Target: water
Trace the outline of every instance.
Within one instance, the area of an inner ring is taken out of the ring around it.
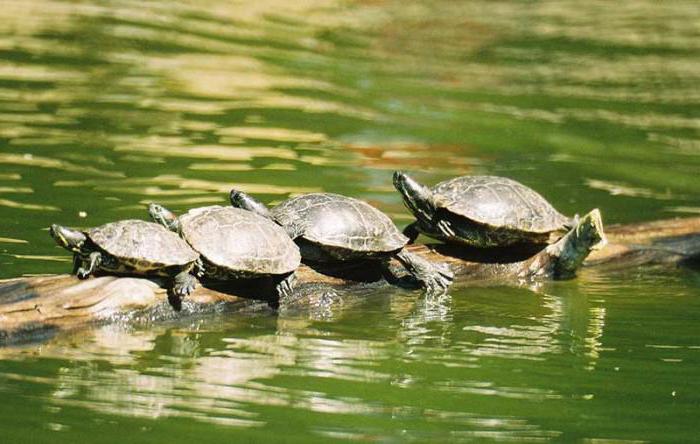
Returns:
[[[428,184],[459,174],[502,174],[537,188],[566,214],[600,207],[608,224],[699,214],[700,126],[700,11],[693,2],[620,1],[615,3],[558,1],[380,2],[227,2],[75,2],[6,0],[0,9],[0,278],[68,271],[68,255],[52,244],[45,228],[52,222],[86,227],[121,218],[144,217],[147,202],[158,201],[180,211],[193,206],[226,202],[226,192],[234,185],[272,203],[293,194],[321,190],[357,196],[383,209],[401,226],[411,221],[389,179],[394,169],[406,169]],[[527,288],[455,286],[447,299],[434,301],[405,290],[383,291],[324,314],[252,312],[148,326],[106,326],[30,347],[0,350],[1,442],[67,442],[378,441],[385,442],[468,441],[689,442],[697,439],[700,278],[695,270],[646,267],[628,270],[586,270],[575,280]]]

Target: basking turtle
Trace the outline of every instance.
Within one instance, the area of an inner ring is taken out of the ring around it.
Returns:
[[[149,207],[149,213],[153,220],[178,233],[201,255],[198,264],[198,275],[209,279],[222,281],[240,279],[268,277],[281,280],[275,287],[280,297],[288,296],[293,288],[294,272],[300,264],[301,258],[298,247],[289,239],[284,230],[269,220],[251,212],[231,207],[211,206],[192,209],[178,218],[175,214],[160,205],[152,203]],[[190,276],[194,286],[197,282],[196,277]]]
[[[386,215],[365,202],[352,198],[330,193],[315,193],[303,195],[289,199],[271,209],[243,192],[232,189],[230,199],[233,206],[246,209],[273,220],[282,226],[288,234],[300,247],[303,259],[313,262],[343,261],[365,259],[376,259],[388,266],[388,258],[395,257],[429,292],[444,291],[451,283],[454,274],[444,265],[433,264],[418,256],[403,250],[408,240]]]
[[[188,285],[189,277],[198,255],[187,243],[158,224],[139,220],[125,220],[110,223],[84,231],[80,231],[54,224],[49,229],[50,234],[60,246],[74,253],[74,267],[73,272],[79,279],[85,279],[98,270],[120,274],[156,275],[173,277],[169,290],[180,297],[187,295],[192,290]]]
[[[394,185],[403,196],[404,202],[418,220],[409,226],[404,233],[414,240],[420,232],[437,239],[479,247],[497,247],[521,243],[546,244],[551,234],[556,231],[567,229],[574,225],[576,218],[571,219],[561,214],[538,193],[518,182],[504,177],[490,176],[467,176],[454,178],[440,183],[431,188],[422,185],[404,173],[397,171],[393,177]]]

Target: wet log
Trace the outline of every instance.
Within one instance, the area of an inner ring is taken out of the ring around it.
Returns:
[[[197,289],[183,304],[180,311],[173,310],[161,281],[146,278],[102,276],[82,281],[71,275],[55,275],[18,278],[0,281],[0,345],[40,341],[62,332],[97,323],[121,322],[126,324],[160,322],[213,312],[269,309],[276,302],[269,297],[272,287],[262,281],[223,286],[208,285]],[[700,257],[700,217],[606,227],[607,245],[589,253],[606,242],[597,211],[593,211],[580,220],[579,225],[555,243],[537,251],[528,251],[526,247],[484,251],[468,250],[441,245],[410,245],[408,250],[428,260],[447,263],[455,274],[455,281],[463,284],[488,282],[519,283],[540,279],[564,278],[572,276],[579,266],[630,267],[653,263],[691,262]],[[339,293],[363,296],[393,286],[416,288],[416,284],[403,272],[397,262],[392,264],[393,273],[389,276],[378,267],[362,263],[322,268],[303,266],[297,271],[297,291],[294,300],[280,301],[282,310],[300,306],[322,309],[332,303]]]

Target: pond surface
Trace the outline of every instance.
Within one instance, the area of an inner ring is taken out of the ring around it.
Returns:
[[[88,227],[123,218],[144,218],[146,205],[155,200],[180,211],[195,206],[226,202],[227,191],[234,185],[272,203],[298,193],[322,190],[360,197],[385,210],[401,227],[411,221],[391,183],[391,171],[403,168],[428,184],[463,173],[509,175],[541,192],[566,214],[582,213],[599,206],[607,224],[700,214],[700,10],[694,2],[624,1],[615,2],[425,1],[183,1],[179,2],[8,0],[0,7],[0,278],[69,271],[70,259],[48,236],[49,223]],[[144,442],[415,442],[444,441],[688,442],[696,440],[700,405],[700,274],[695,270],[647,267],[627,270],[584,270],[577,279],[529,288],[455,286],[445,298],[435,301],[408,290],[383,291],[320,316],[253,311],[145,327],[108,326],[24,348],[0,350],[0,426],[3,443]]]

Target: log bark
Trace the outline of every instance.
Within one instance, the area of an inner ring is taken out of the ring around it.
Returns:
[[[0,345],[42,341],[59,333],[96,323],[118,322],[127,323],[159,322],[212,312],[267,309],[273,301],[268,296],[273,287],[262,281],[251,281],[223,286],[200,287],[183,304],[181,311],[173,310],[160,280],[146,278],[103,276],[82,281],[71,275],[54,275],[0,280]],[[588,254],[600,238],[586,238],[597,229],[594,224],[589,227],[592,231],[574,229],[558,242],[538,251],[519,248],[479,251],[441,245],[410,245],[408,249],[426,259],[449,264],[455,275],[455,281],[463,283],[516,283],[536,279],[547,279],[571,276],[585,257],[584,267],[631,267],[654,263],[692,263],[700,257],[700,217],[606,227],[608,245]],[[415,282],[402,273],[396,261],[392,266],[394,276],[388,276],[378,267],[368,267],[366,263],[318,268],[303,266],[297,271],[297,291],[294,300],[283,301],[282,310],[300,306],[326,308],[335,301],[339,293],[361,297],[384,287],[394,286],[415,288]],[[583,244],[585,251],[577,251]]]

